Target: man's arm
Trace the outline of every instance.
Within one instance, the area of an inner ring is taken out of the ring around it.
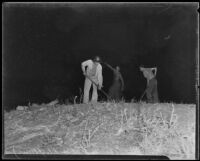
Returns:
[[[97,75],[98,73],[97,77],[98,75],[98,81],[99,89],[101,89],[103,85],[103,78],[102,73],[102,69],[101,65],[100,65],[97,70]]]
[[[81,63],[81,68],[83,72],[84,76],[86,73],[85,67],[89,65],[90,64],[90,60],[88,60]]]
[[[122,85],[122,89],[121,89],[123,92],[124,88],[124,81],[122,76],[120,72],[120,78]]]
[[[106,66],[110,68],[111,70],[116,71],[112,66],[106,63]]]
[[[150,69],[153,70],[154,70],[154,76],[156,76],[157,72],[157,68],[155,67]]]

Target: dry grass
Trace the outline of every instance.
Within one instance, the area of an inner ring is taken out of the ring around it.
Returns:
[[[93,104],[76,104],[72,105],[58,104],[52,106],[48,105],[30,106],[28,110],[24,111],[12,111],[8,113],[5,113],[4,128],[5,153],[8,154],[96,154],[149,155],[165,155],[172,159],[195,159],[195,105],[177,104],[170,103],[158,104],[147,104],[143,102],[135,103],[113,102],[104,102]]]

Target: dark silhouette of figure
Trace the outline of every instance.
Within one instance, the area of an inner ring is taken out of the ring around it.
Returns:
[[[113,82],[110,88],[109,89],[109,93],[110,99],[112,99],[116,101],[119,101],[122,97],[122,93],[124,89],[124,81],[122,76],[120,72],[120,67],[118,66],[115,67],[117,68],[114,68],[107,64],[107,65],[113,72]]]
[[[159,99],[157,85],[157,81],[156,76],[157,70],[156,66],[155,68],[148,68],[140,67],[140,69],[143,73],[144,76],[147,80],[147,86],[145,91],[147,98],[147,102],[150,103],[155,103],[159,102]],[[154,70],[154,74],[153,72]]]

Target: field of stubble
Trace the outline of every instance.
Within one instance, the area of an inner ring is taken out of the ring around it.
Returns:
[[[25,110],[16,110],[4,113],[4,148],[5,154],[80,154],[133,155],[164,155],[172,159],[195,159],[195,105],[191,104],[178,104],[170,103],[148,104],[143,102],[135,103],[131,103],[121,102],[117,103],[113,102],[100,102],[102,103],[90,104],[74,104],[70,105],[60,104],[51,105],[45,104],[39,105],[35,104],[30,106]]]

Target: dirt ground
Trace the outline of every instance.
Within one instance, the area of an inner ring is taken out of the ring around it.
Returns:
[[[4,113],[4,144],[5,154],[106,154],[110,155],[114,154],[127,155],[163,155],[167,156],[171,159],[195,159],[195,105],[191,104],[176,104],[172,103],[152,104],[147,104],[143,102],[137,103],[130,103],[122,102],[118,103],[112,102],[101,102],[94,104],[75,104],[71,105],[59,104],[51,105],[47,104],[37,105],[38,104],[31,105],[25,110],[16,110]]]

